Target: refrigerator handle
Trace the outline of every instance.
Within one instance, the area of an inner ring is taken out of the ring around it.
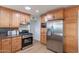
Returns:
[[[52,32],[49,28],[47,31],[47,35],[50,36],[52,36]]]

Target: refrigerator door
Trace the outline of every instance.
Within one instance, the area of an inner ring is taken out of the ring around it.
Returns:
[[[49,37],[47,34],[47,48],[55,52],[59,52],[59,53],[63,52],[63,20],[57,20],[53,21],[48,21],[47,27],[49,24],[50,23],[52,23],[51,27],[50,27],[52,35]]]
[[[53,27],[53,21],[48,21],[46,27],[47,25],[47,36],[52,36],[53,32],[54,34]]]
[[[61,20],[55,20],[57,21],[53,21],[53,27],[54,35],[63,36],[63,21]]]

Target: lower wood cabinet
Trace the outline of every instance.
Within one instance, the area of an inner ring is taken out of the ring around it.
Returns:
[[[2,42],[0,37],[0,54],[2,51],[2,43],[1,45]]]
[[[46,35],[41,35],[41,43],[46,44],[47,42],[46,43],[47,39],[46,41]]]
[[[15,52],[21,49],[22,45],[21,47],[22,43],[21,42],[21,37],[16,37],[12,38],[12,52]]]
[[[46,44],[47,42],[46,43],[47,39],[46,41],[46,35],[47,29],[45,28],[41,28],[41,30],[40,41],[41,43]]]
[[[11,38],[5,38],[7,39],[2,39],[2,53],[10,53],[11,51]]]
[[[11,37],[13,38],[9,37],[0,39],[0,53],[8,53],[15,52],[21,49],[22,46],[20,45],[22,45],[21,41],[22,43],[21,38],[22,37],[17,36],[19,37]]]
[[[77,53],[78,51],[77,45],[78,47],[77,42],[77,38],[74,36],[66,36],[64,37],[65,39],[65,43],[63,44],[65,44],[64,48],[65,52],[72,53]]]

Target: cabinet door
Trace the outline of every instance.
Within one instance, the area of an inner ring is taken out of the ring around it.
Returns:
[[[17,27],[18,28],[20,24],[20,14],[17,12],[13,11],[12,14],[11,26],[11,27],[15,27],[13,28]]]
[[[21,15],[20,24],[26,24],[26,22],[25,15],[23,14],[19,14]]]
[[[45,16],[42,16],[41,19],[41,23],[45,23]]]
[[[77,23],[77,16],[69,16],[71,17],[64,18],[65,23]]]
[[[75,23],[65,23],[64,25],[65,29],[64,27],[64,32],[65,34],[63,35],[68,36],[73,36],[77,37],[77,24]]]
[[[0,13],[0,27],[9,27],[10,23],[11,22],[9,22],[11,18],[10,19],[11,15],[11,11],[7,9],[3,8],[1,8]]]
[[[78,45],[77,40],[78,42],[77,37],[77,21],[74,15],[73,17],[65,18],[64,21],[64,51],[67,52],[78,52]]]
[[[47,39],[46,41],[46,35],[41,35],[41,43],[46,44]]]
[[[64,16],[65,18],[68,17],[73,16],[77,16],[78,14],[78,7],[73,7],[69,8],[66,8],[64,12]]]
[[[2,41],[0,37],[0,54],[2,51],[2,45],[1,42],[2,44],[1,40]]]
[[[41,28],[41,41],[40,39],[41,43],[46,44],[46,40],[47,42],[46,37],[46,28]]]
[[[75,36],[67,36],[63,37],[65,38],[64,42],[65,41],[64,45],[65,44],[64,48],[65,52],[72,53],[77,53],[78,51],[78,50],[77,46],[78,48],[77,39]]]
[[[21,49],[21,48],[22,42],[21,44],[22,40],[21,42],[21,37],[14,37],[16,38],[12,38],[12,52],[15,52]]]
[[[25,15],[25,21],[26,23],[30,22],[30,16],[29,15]]]
[[[77,40],[78,42],[77,37],[77,24],[75,23],[67,23],[69,24],[65,24],[64,28],[65,26],[64,31],[64,38],[65,46],[64,44],[65,48],[64,47],[65,51],[66,52],[77,52],[78,46]]]
[[[56,11],[55,10],[53,17],[54,15],[54,19],[61,19],[59,20],[64,19],[64,18],[63,14],[64,16],[63,11],[63,9],[61,9]]]
[[[11,39],[9,38],[5,39],[2,39],[2,52],[5,53],[10,53],[11,51]]]

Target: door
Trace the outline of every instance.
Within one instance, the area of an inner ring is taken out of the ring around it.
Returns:
[[[59,52],[59,53],[63,52],[63,21],[61,20],[57,20],[53,21],[49,21],[47,25],[48,30],[47,33],[47,48],[55,52]]]

